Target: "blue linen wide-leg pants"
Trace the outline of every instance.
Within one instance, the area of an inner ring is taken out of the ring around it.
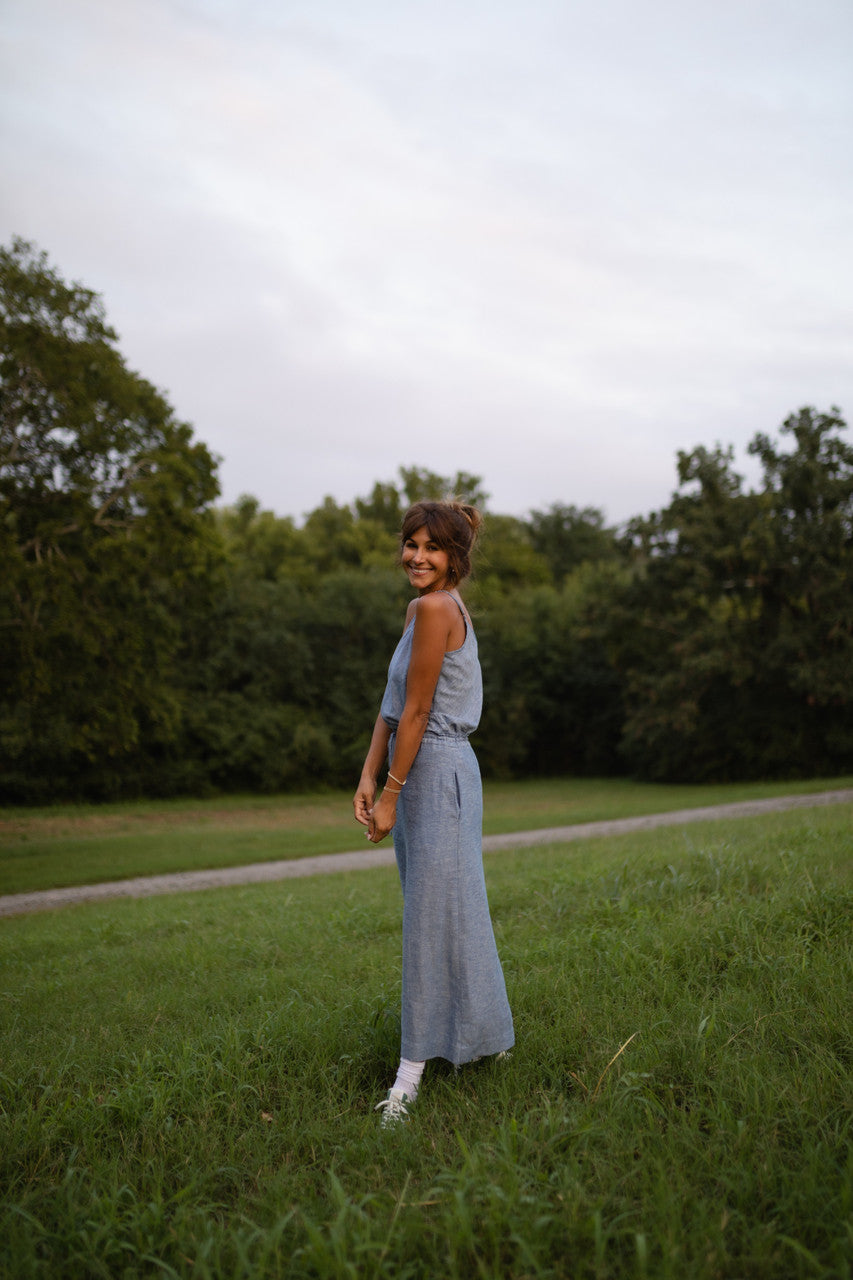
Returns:
[[[513,1024],[489,911],[482,861],[482,789],[478,761],[466,736],[441,736],[426,732],[398,802],[393,838],[404,901],[402,979],[402,1056],[418,1062],[440,1056],[457,1065],[511,1048],[514,1042]]]

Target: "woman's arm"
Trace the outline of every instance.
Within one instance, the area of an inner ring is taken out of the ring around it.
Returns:
[[[364,763],[360,780],[353,801],[354,811],[356,819],[365,826],[369,825],[370,815],[375,799],[378,773],[386,758],[391,731],[390,727],[380,714],[376,720],[368,752]]]
[[[408,671],[405,704],[396,732],[394,752],[390,770],[396,780],[405,781],[419,749],[429,716],[448,641],[458,610],[448,596],[442,593],[423,596],[417,601],[411,657]],[[390,832],[396,819],[397,796],[393,789],[399,785],[392,780],[374,805],[368,825],[370,839],[377,843]]]

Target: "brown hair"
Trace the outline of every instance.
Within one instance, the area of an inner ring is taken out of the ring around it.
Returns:
[[[482,519],[480,512],[473,506],[456,501],[441,501],[423,500],[412,505],[404,515],[401,531],[401,546],[419,529],[425,526],[431,539],[439,548],[447,553],[449,560],[449,579],[458,583],[471,573],[471,553]]]

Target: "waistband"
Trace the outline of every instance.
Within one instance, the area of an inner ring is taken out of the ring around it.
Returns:
[[[439,742],[445,742],[459,744],[463,744],[468,742],[470,737],[470,732],[466,732],[440,731],[427,727],[423,735],[422,741]],[[393,727],[391,731],[391,741],[396,737],[397,728]]]

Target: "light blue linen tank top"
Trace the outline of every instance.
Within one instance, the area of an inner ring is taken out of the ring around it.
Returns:
[[[482,677],[478,657],[477,641],[472,627],[463,613],[466,627],[465,640],[459,649],[445,652],[425,733],[432,736],[447,737],[467,737],[479,724],[482,708]],[[395,731],[405,706],[407,677],[411,654],[415,622],[414,616],[400,639],[390,662],[386,687],[380,708],[380,715]]]

